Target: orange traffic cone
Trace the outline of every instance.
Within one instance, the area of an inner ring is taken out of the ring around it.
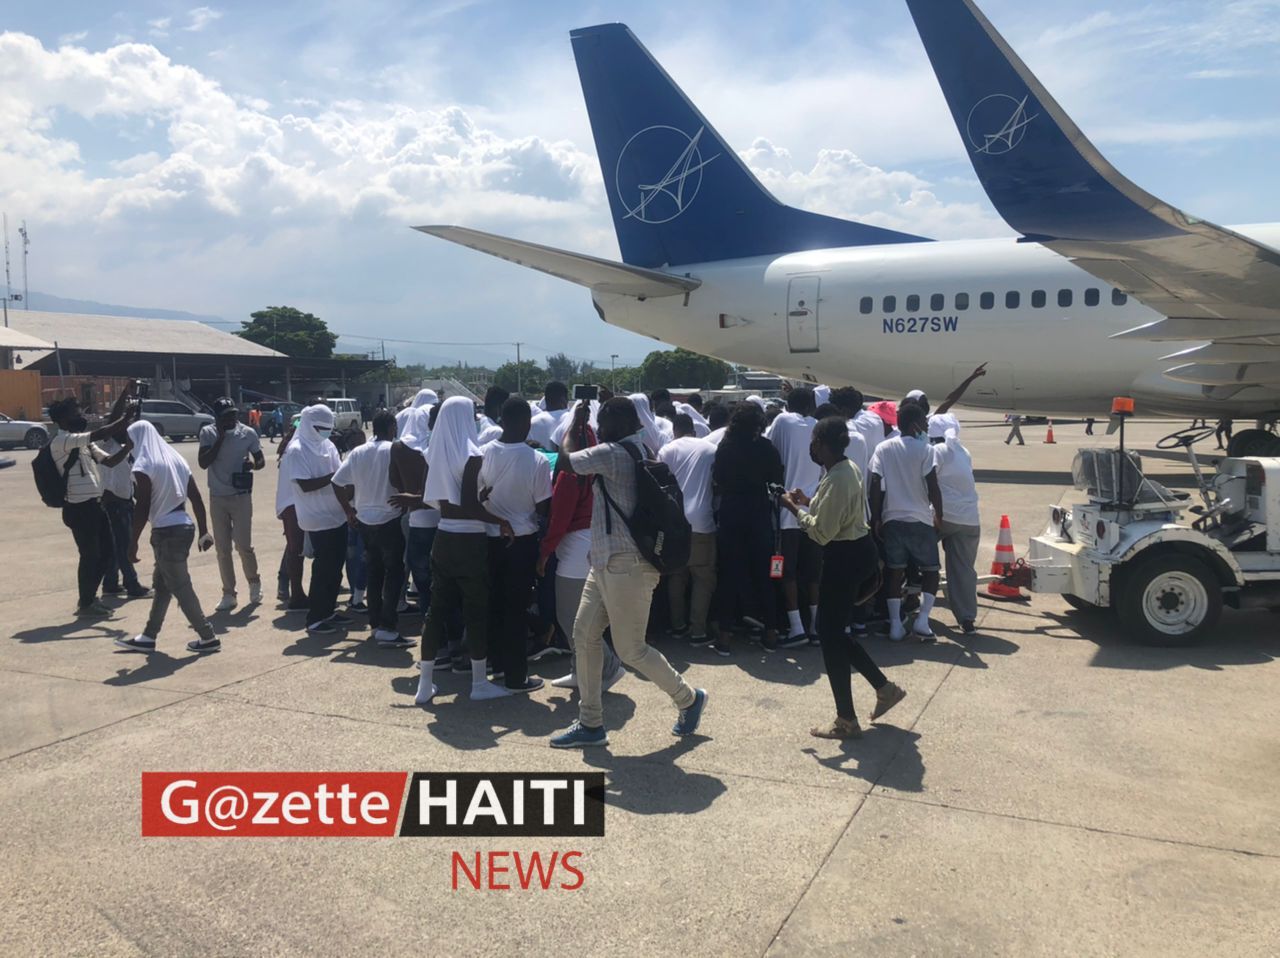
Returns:
[[[1009,575],[1016,560],[1009,517],[1002,514],[996,548],[991,570],[991,575],[1004,577]],[[1020,599],[1024,597],[1018,588],[993,581],[988,583],[987,592],[989,596],[1001,599]]]
[[[1048,428],[1047,435],[1044,441],[1044,444],[1057,444],[1054,435],[1052,420],[1048,420]]]

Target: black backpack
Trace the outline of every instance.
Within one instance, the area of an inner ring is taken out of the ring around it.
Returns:
[[[675,477],[665,463],[647,459],[631,443],[619,443],[634,460],[636,492],[636,509],[630,517],[624,515],[610,496],[602,476],[599,485],[606,502],[606,529],[611,532],[611,513],[616,512],[624,521],[640,553],[663,575],[685,568],[690,558],[692,531],[684,511],[683,496]]]
[[[52,508],[61,508],[66,505],[66,497],[69,472],[79,460],[80,449],[72,449],[61,472],[57,467],[50,449],[50,444],[45,444],[31,462],[35,484],[38,492],[45,505]]]

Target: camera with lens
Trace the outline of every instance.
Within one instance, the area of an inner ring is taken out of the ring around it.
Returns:
[[[135,398],[139,400],[149,399],[149,382],[140,379],[133,382]]]
[[[780,498],[788,492],[782,484],[774,483],[767,483],[767,490],[770,496],[776,498]]]

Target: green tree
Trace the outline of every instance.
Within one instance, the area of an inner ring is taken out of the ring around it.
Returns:
[[[648,354],[640,367],[646,389],[681,387],[722,388],[731,376],[732,370],[728,363],[687,350],[678,348],[670,351],[655,351]]]
[[[493,384],[506,389],[513,394],[529,395],[534,394],[539,395],[548,378],[548,372],[532,360],[524,360],[518,365],[514,362],[505,363],[494,372],[492,380]]]
[[[547,372],[549,379],[560,381],[571,386],[576,382],[580,381],[579,376],[580,364],[562,352],[546,357],[547,365]]]
[[[325,322],[315,315],[287,306],[273,306],[250,314],[252,320],[242,323],[242,328],[236,335],[293,357],[304,358],[332,358],[338,335],[329,331]]]

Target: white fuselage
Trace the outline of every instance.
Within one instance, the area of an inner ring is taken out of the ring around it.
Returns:
[[[668,271],[700,280],[702,285],[689,295],[645,299],[596,293],[595,300],[608,322],[661,341],[803,381],[856,385],[866,393],[896,399],[915,387],[940,400],[983,361],[988,371],[965,395],[965,405],[999,410],[1106,417],[1113,397],[1127,394],[1137,399],[1139,414],[1252,418],[1280,412],[1280,388],[1249,387],[1223,400],[1207,397],[1201,387],[1174,382],[1162,375],[1178,361],[1159,358],[1197,344],[1109,338],[1162,317],[1131,297],[1113,296],[1113,289],[1041,245],[1007,238],[841,248],[693,265]],[[1280,223],[1233,228],[1267,245],[1280,246]]]

